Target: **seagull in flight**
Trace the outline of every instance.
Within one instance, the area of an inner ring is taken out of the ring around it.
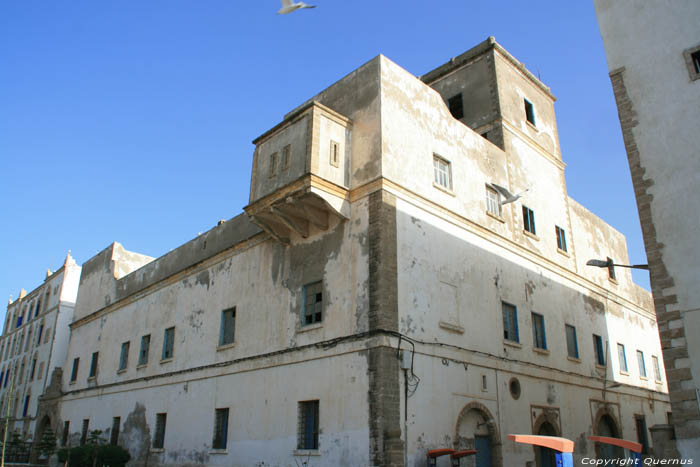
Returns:
[[[529,188],[515,195],[513,195],[510,191],[503,187],[494,183],[491,183],[491,186],[505,198],[504,200],[500,201],[499,205],[503,205],[511,203],[517,200],[525,193],[531,189]]]
[[[276,14],[286,14],[290,13],[299,9],[308,8],[314,8],[317,6],[305,4],[301,1],[294,3],[290,0],[282,0],[282,8]]]

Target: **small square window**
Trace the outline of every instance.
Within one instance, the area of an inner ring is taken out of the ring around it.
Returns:
[[[283,151],[282,149],[281,168],[282,170],[286,170],[289,168],[291,153],[291,145],[287,144],[289,145],[284,146]]]
[[[688,71],[691,80],[696,80],[700,79],[700,45],[688,49],[683,52],[684,57]]]
[[[163,449],[167,418],[167,413],[157,413],[156,416],[156,424],[152,447],[155,449]]]
[[[323,284],[321,280],[304,286],[304,305],[302,321],[303,326],[321,322],[323,315]]]
[[[639,371],[640,377],[645,378],[647,377],[647,373],[646,369],[644,356],[643,351],[637,350],[637,356]]]
[[[150,338],[151,338],[150,334],[142,336],[139,354],[138,364],[139,366],[148,364],[150,344]]]
[[[164,334],[162,353],[161,359],[164,360],[168,359],[173,358],[174,350],[174,334],[176,328],[173,327],[165,329]]]
[[[557,245],[558,249],[565,252],[567,251],[566,236],[564,229],[560,228],[559,226],[555,226],[555,231],[557,239]]]
[[[536,235],[535,219],[534,212],[529,208],[523,205],[522,207],[524,226],[524,230],[534,235]]]
[[[517,310],[515,306],[502,301],[502,311],[504,335],[504,339],[515,342],[519,342],[518,328],[517,319]]]
[[[524,105],[526,117],[527,121],[533,125],[533,126],[536,125],[534,107],[532,103],[526,99],[524,99]]]
[[[618,351],[618,355],[620,370],[622,372],[628,372],[628,369],[626,359],[625,348],[623,344],[619,343],[617,345]]]
[[[90,368],[89,377],[89,378],[93,378],[97,376],[99,352],[94,352],[92,355]]]
[[[566,324],[565,327],[567,343],[567,353],[569,357],[579,359],[579,354],[576,333],[576,327]]]
[[[599,366],[606,366],[605,357],[605,352],[603,346],[603,342],[601,336],[594,334],[593,335],[594,351],[596,362]]]
[[[277,169],[278,158],[278,154],[279,153],[275,152],[270,155],[269,162],[269,177],[273,177],[276,175]]]
[[[226,449],[227,445],[228,428],[229,418],[229,408],[221,408],[215,410],[214,432],[213,436],[212,447],[214,449]]]
[[[533,347],[545,350],[547,349],[546,340],[544,319],[542,315],[533,312],[531,313],[532,319],[533,341]]]
[[[319,400],[309,401],[299,402],[298,441],[297,448],[307,450],[317,450],[319,447],[318,437],[319,429]]]
[[[448,104],[449,110],[452,115],[455,119],[461,119],[464,117],[463,108],[463,102],[462,93],[460,93],[448,99]]]
[[[434,183],[448,190],[452,190],[452,186],[451,163],[448,161],[434,154]]]
[[[662,380],[660,367],[658,357],[654,356],[652,356],[652,360],[654,373],[656,382],[657,381],[661,381]]]
[[[487,186],[486,189],[486,197],[487,211],[495,216],[500,217],[501,213],[500,196],[495,190]]]
[[[339,167],[340,150],[340,146],[338,142],[331,140],[330,143],[330,163],[332,166]]]
[[[119,364],[118,371],[121,371],[126,369],[128,365],[128,358],[130,343],[129,341],[122,343]]]
[[[226,345],[234,343],[235,324],[236,308],[235,307],[222,311],[221,315],[220,336],[219,341],[219,345]]]

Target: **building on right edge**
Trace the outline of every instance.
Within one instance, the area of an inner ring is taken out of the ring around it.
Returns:
[[[700,184],[700,55],[700,1],[682,0],[672,2],[643,2],[631,0],[595,0],[595,7],[604,44],[632,177],[650,269],[652,289],[673,412],[673,424],[678,452],[684,458],[700,459],[700,290],[700,253],[696,247],[700,221],[697,189]]]

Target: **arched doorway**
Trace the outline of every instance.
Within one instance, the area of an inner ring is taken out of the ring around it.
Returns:
[[[478,402],[471,402],[463,408],[457,420],[454,445],[455,449],[477,449],[477,456],[471,456],[462,461],[466,467],[502,467],[501,445],[500,438],[495,420],[488,409]]]
[[[553,450],[545,447],[538,446],[536,448],[536,465],[539,467],[555,467],[556,463],[555,458],[555,454]],[[548,421],[541,422],[537,435],[550,436],[558,436],[558,433],[553,424]]]
[[[604,409],[597,414],[595,428],[597,436],[603,436],[607,437],[620,438],[620,431],[617,423],[613,415]],[[625,455],[622,448],[597,442],[595,445],[596,459],[606,460],[623,459]]]

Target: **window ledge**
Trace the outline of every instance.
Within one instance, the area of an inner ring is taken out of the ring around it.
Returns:
[[[445,329],[445,330],[457,333],[462,334],[466,331],[465,330],[462,326],[454,324],[440,320],[438,324],[439,324],[439,327]]]
[[[486,214],[490,217],[500,222],[501,223],[505,223],[505,221],[502,217],[492,213],[491,211],[486,210]]]
[[[122,374],[127,372],[127,368],[122,368],[124,369],[119,369],[117,372],[117,374]]]
[[[433,182],[433,187],[451,196],[455,197],[456,195],[452,189],[449,189],[435,182]]]
[[[565,250],[563,250],[559,248],[557,248],[557,252],[562,255],[568,258],[570,258],[570,254]]]
[[[163,448],[151,448],[150,451],[152,453],[164,453],[165,451],[165,449]]]
[[[620,370],[619,373],[622,375],[629,376],[629,372],[627,371]]]
[[[169,358],[162,359],[160,360],[160,364],[164,364],[167,363],[172,362],[174,358],[173,357],[169,357]]]
[[[302,325],[298,331],[296,332],[305,332],[314,330],[319,329],[323,327],[323,322],[319,322],[321,323],[315,323],[307,325]]]
[[[658,379],[655,379],[655,383],[661,385],[663,385],[663,381]]]
[[[96,381],[96,376],[90,376],[92,377],[88,377],[87,380],[88,383]]]
[[[148,365],[148,363],[143,363],[145,364],[140,364],[136,366],[136,369],[139,370],[147,367]]]
[[[523,228],[523,232],[525,236],[529,237],[534,240],[538,241],[540,240],[538,236],[524,229]]]
[[[216,351],[222,351],[230,349],[235,347],[236,345],[235,341],[231,343],[227,344],[224,344],[217,346]]]
[[[216,455],[227,455],[228,453],[228,449],[211,449],[210,451],[209,449],[209,454]]]
[[[615,285],[618,285],[619,284],[618,280],[610,277],[608,277],[609,282]]]
[[[530,121],[526,119],[525,121],[527,125],[536,131],[539,132],[539,131],[535,124],[531,123]]]
[[[532,350],[537,353],[544,355],[549,355],[550,353],[550,351],[549,350],[536,347],[532,347],[534,348]]]
[[[73,380],[69,382],[69,385],[74,385],[76,384],[76,380]]]
[[[582,362],[580,358],[576,357],[567,356],[567,358],[568,360],[576,363],[580,363]]]
[[[320,451],[317,449],[296,449],[292,452],[294,456],[320,456]]]
[[[648,381],[648,377],[642,376],[640,374],[640,379],[646,381]]]
[[[521,349],[523,345],[518,342],[506,339],[504,339],[503,344],[515,348]]]
[[[596,368],[602,370],[608,369],[606,365],[602,365],[596,362],[595,365]]]

